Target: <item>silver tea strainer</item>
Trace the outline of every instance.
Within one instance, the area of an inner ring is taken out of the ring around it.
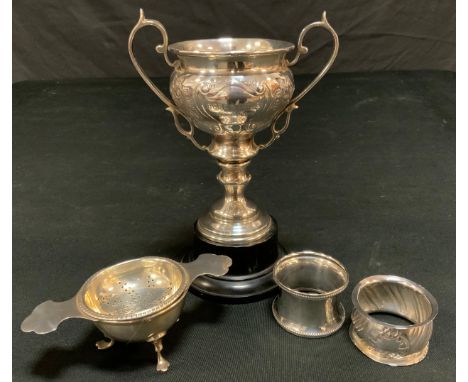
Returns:
[[[54,331],[62,321],[71,318],[82,318],[92,321],[109,340],[101,340],[96,343],[97,349],[106,349],[113,345],[114,341],[134,342],[145,341],[153,343],[158,356],[157,371],[167,371],[169,364],[162,355],[162,339],[166,332],[178,319],[183,306],[185,296],[192,281],[199,276],[206,274],[217,276],[225,275],[232,263],[230,257],[211,254],[202,254],[192,263],[179,263],[166,258],[156,257],[145,257],[122,262],[99,271],[88,279],[72,299],[62,302],[47,301],[37,306],[23,322],[20,328],[25,332],[34,332],[38,334],[44,334]]]

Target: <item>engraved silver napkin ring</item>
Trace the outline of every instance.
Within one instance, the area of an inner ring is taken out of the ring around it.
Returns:
[[[398,276],[388,275],[374,275],[360,281],[353,290],[352,297],[354,308],[352,315],[352,323],[349,331],[351,339],[358,349],[374,361],[393,366],[408,366],[422,361],[427,354],[433,327],[433,321],[438,311],[438,305],[436,300],[426,289],[410,280]],[[412,323],[405,325],[397,325],[381,321],[372,316],[372,313],[387,313],[402,317]]]

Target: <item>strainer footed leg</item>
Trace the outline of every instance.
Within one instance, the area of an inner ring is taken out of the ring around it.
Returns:
[[[104,340],[97,341],[95,344],[98,350],[104,350],[109,348],[114,345],[114,340],[112,339],[102,339]]]
[[[166,333],[167,332],[165,332],[158,334],[155,339],[154,337],[152,340],[155,350],[157,354],[157,363],[156,370],[159,372],[165,372],[169,369],[170,363],[163,357],[162,352],[163,348],[162,339]]]

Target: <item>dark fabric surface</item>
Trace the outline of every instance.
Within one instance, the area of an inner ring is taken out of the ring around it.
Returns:
[[[269,0],[157,0],[129,0],[125,1],[105,0],[43,0],[39,1],[15,0],[13,4],[13,81],[45,79],[112,77],[132,77],[136,75],[127,54],[127,40],[130,31],[137,21],[139,8],[144,8],[147,17],[161,21],[167,29],[170,42],[227,36],[238,37],[259,37],[283,40],[296,43],[300,30],[306,25],[320,19],[322,12],[326,10],[330,22],[340,36],[341,49],[332,70],[342,72],[388,70],[455,70],[455,1],[415,0],[408,1],[394,0],[297,0],[291,1]],[[152,76],[167,76],[170,70],[162,58],[154,53],[154,46],[162,41],[156,30],[142,30],[136,40],[137,53]],[[296,67],[298,73],[316,73],[331,49],[330,37],[325,31],[312,30],[304,40],[311,51]]]
[[[270,310],[272,299],[241,305],[220,305],[189,295],[180,321],[166,335],[165,352],[172,365],[167,375],[156,375],[153,348],[148,344],[117,344],[107,351],[98,351],[93,344],[102,337],[90,322],[75,319],[64,322],[56,332],[42,336],[20,332],[20,322],[39,303],[50,298],[58,301],[70,298],[94,271],[122,260],[148,255],[179,257],[190,248],[192,223],[222,191],[215,179],[217,165],[204,153],[198,151],[176,132],[170,115],[140,79],[57,82],[23,82],[13,86],[14,223],[13,250],[13,373],[15,381],[42,380],[93,381],[142,380],[189,381],[449,381],[455,378],[455,74],[447,72],[410,72],[403,73],[333,74],[326,77],[293,114],[290,128],[280,140],[253,160],[251,168],[253,178],[247,193],[279,220],[279,239],[288,250],[312,249],[333,255],[347,266],[352,281],[341,298],[349,316],[343,328],[332,337],[321,339],[301,339],[285,332],[275,323]],[[422,284],[438,298],[439,306],[429,353],[424,362],[408,368],[394,368],[375,363],[356,350],[348,336],[351,290],[360,279],[371,274],[398,274]],[[298,89],[308,78],[297,78]]]

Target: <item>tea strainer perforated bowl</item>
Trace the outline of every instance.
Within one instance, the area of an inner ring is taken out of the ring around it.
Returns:
[[[106,349],[113,345],[115,340],[127,342],[147,341],[154,344],[157,355],[157,371],[167,371],[169,364],[162,355],[162,339],[168,329],[178,320],[188,288],[194,279],[204,274],[219,276],[226,274],[232,262],[229,257],[210,254],[202,254],[192,263],[179,263],[169,259],[160,257],[146,257],[125,261],[98,271],[86,281],[75,296],[69,300],[62,302],[47,301],[37,306],[23,322],[20,328],[25,332],[34,332],[38,334],[44,334],[54,331],[62,321],[71,318],[82,318],[92,321],[108,339],[96,342],[97,349]]]

